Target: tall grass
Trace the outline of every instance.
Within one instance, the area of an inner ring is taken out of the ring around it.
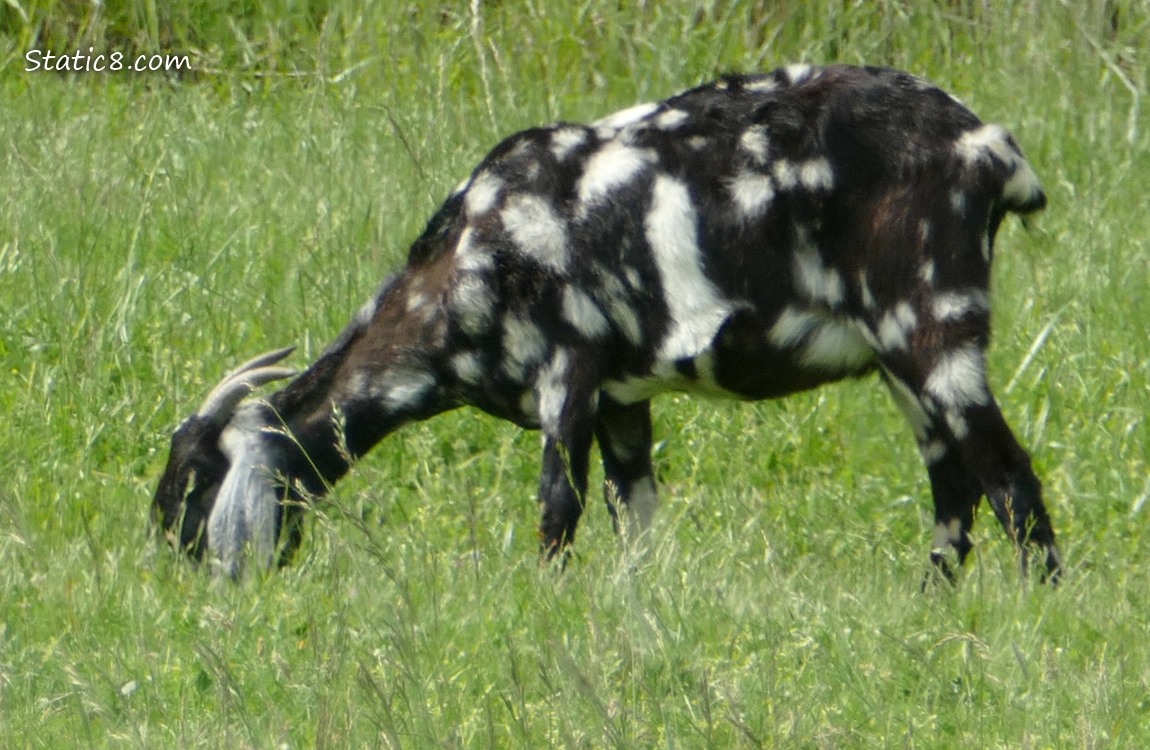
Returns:
[[[1143,529],[1150,511],[1150,362],[1145,175],[1150,173],[1150,125],[1146,118],[1147,2],[750,3],[349,3],[104,3],[16,0],[0,8],[0,416],[0,747],[118,746],[657,747],[1139,747],[1150,737],[1150,656],[1144,642],[1150,597]],[[297,566],[237,586],[208,580],[153,542],[146,510],[171,429],[230,365],[260,350],[298,342],[300,363],[315,355],[402,256],[439,200],[502,135],[543,120],[588,118],[734,70],[762,69],[797,60],[889,63],[927,75],[1015,132],[1051,195],[1051,207],[1030,232],[1011,223],[998,240],[992,380],[1043,478],[1071,569],[1061,590],[1019,585],[1011,550],[987,513],[977,525],[977,558],[956,590],[918,591],[931,524],[927,483],[908,430],[875,382],[847,383],[785,401],[742,406],[668,397],[656,402],[657,462],[665,502],[651,554],[635,560],[619,549],[601,508],[589,508],[574,563],[561,576],[536,564],[537,437],[467,410],[413,427],[377,448],[316,515]],[[190,75],[25,73],[27,50],[87,48],[191,55]]]

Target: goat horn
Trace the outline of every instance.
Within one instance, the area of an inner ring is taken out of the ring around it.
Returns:
[[[272,366],[294,351],[295,347],[288,347],[263,354],[241,365],[227,374],[215,388],[211,391],[196,414],[219,424],[227,420],[241,400],[251,393],[255,388],[272,381],[288,378],[295,375],[295,371],[289,368]]]

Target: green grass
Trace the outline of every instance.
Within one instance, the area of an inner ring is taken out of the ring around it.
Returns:
[[[1150,212],[1145,211],[1150,138],[1146,102],[1150,5],[1132,2],[772,3],[485,3],[477,17],[465,3],[118,3],[18,0],[0,6],[0,522],[0,747],[285,747],[1138,747],[1150,744],[1150,577],[1144,531],[1150,515]],[[734,70],[763,69],[798,60],[889,63],[927,75],[1015,132],[1050,193],[1051,207],[1029,233],[1013,222],[999,236],[991,371],[1009,420],[1033,453],[1071,570],[1060,590],[1019,584],[1011,549],[987,512],[978,522],[976,557],[957,589],[919,592],[931,524],[927,482],[908,429],[876,382],[847,383],[781,402],[742,406],[668,397],[656,401],[657,461],[664,501],[652,553],[636,562],[620,551],[601,505],[587,511],[574,563],[561,576],[536,564],[537,437],[468,410],[412,427],[377,448],[316,515],[297,566],[234,586],[197,574],[152,540],[146,512],[171,431],[229,366],[259,351],[296,342],[301,364],[320,350],[402,256],[438,202],[503,134],[541,121],[590,118]],[[192,55],[189,75],[24,73],[24,53],[33,47],[66,52],[79,48]]]

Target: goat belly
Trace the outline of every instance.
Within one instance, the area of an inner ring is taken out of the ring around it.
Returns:
[[[876,367],[875,353],[853,321],[818,309],[808,310],[787,307],[772,323],[765,325],[759,316],[742,311],[730,317],[716,337],[713,352],[713,378],[718,388],[742,398],[754,400],[780,397],[848,377],[865,375]]]
[[[824,310],[787,308],[772,321],[746,308],[735,312],[725,320],[708,348],[695,356],[657,360],[647,372],[633,374],[605,382],[602,389],[619,403],[636,403],[662,393],[675,391],[757,400],[781,397],[848,377],[862,376],[873,371],[877,363],[874,351],[854,322],[847,318],[833,315]]]

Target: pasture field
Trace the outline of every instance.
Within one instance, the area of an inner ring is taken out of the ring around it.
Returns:
[[[90,4],[63,0],[12,0],[0,6],[0,693],[0,747],[777,748],[1109,748],[1150,746],[1150,214],[1150,120],[1146,101],[1150,6],[1145,0],[897,2],[430,2],[354,3],[349,0]],[[1011,220],[999,234],[991,376],[1008,418],[1033,455],[1070,569],[1058,590],[1018,579],[1012,549],[988,511],[976,526],[976,555],[957,586],[920,589],[932,525],[927,478],[908,428],[877,380],[852,381],[780,402],[743,405],[664,397],[654,403],[663,505],[650,554],[633,560],[621,550],[595,490],[573,562],[563,574],[537,564],[537,436],[466,409],[409,428],[380,445],[314,516],[295,566],[233,585],[198,573],[155,542],[147,511],[171,431],[229,367],[263,350],[297,343],[297,365],[317,355],[404,254],[440,200],[504,134],[555,119],[586,120],[736,70],[761,70],[796,61],[888,64],[922,73],[1015,133],[1050,194],[1050,207],[1029,230]],[[192,71],[178,74],[26,71],[28,51],[89,49],[96,53],[188,54]]]

